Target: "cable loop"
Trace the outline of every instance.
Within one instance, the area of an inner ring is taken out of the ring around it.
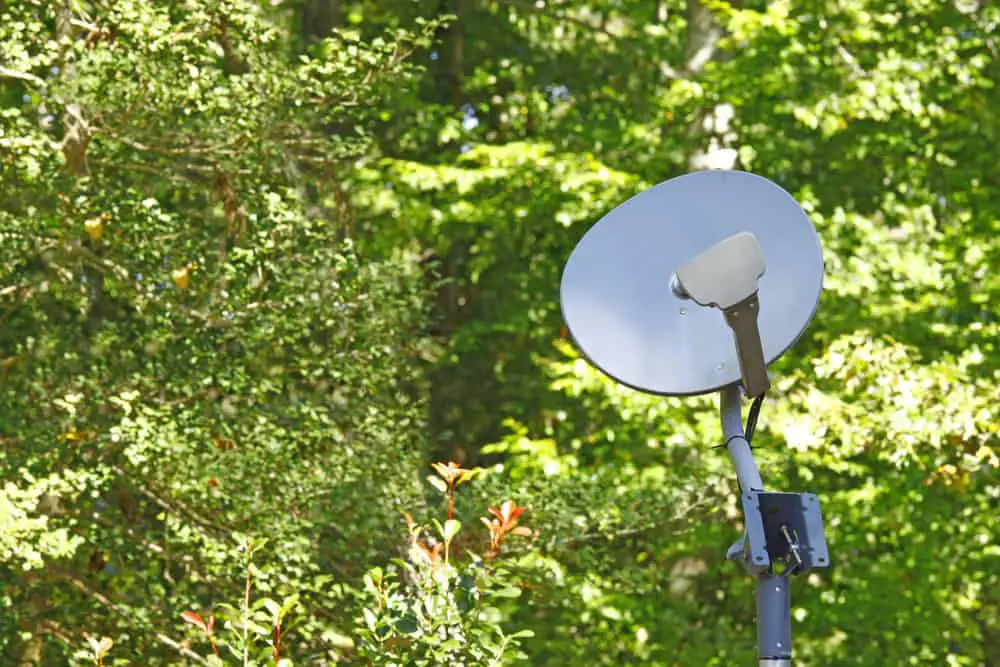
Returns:
[[[737,435],[731,436],[725,443],[711,447],[714,449],[727,447],[734,439],[742,437],[747,441],[748,445],[752,449],[752,441],[757,425],[760,411],[765,395],[761,394],[755,398],[750,408],[745,428],[744,429],[745,435],[741,436]]]

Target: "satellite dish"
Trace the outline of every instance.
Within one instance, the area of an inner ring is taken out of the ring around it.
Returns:
[[[824,273],[820,241],[806,213],[784,189],[762,177],[741,171],[700,171],[671,179],[629,199],[602,218],[584,235],[567,262],[561,284],[561,300],[564,318],[575,342],[593,365],[617,381],[644,392],[665,395],[693,395],[711,392],[741,381],[741,350],[734,343],[734,326],[712,305],[702,305],[684,290],[677,274],[689,264],[703,254],[708,266],[715,265],[728,246],[752,234],[766,268],[759,278],[759,312],[755,314],[765,364],[779,358],[801,335],[817,308]]]
[[[720,414],[725,445],[736,468],[744,517],[744,534],[726,553],[756,579],[758,667],[791,667],[790,577],[830,565],[818,497],[809,493],[766,492],[750,447],[762,400],[770,384],[766,365],[782,355],[801,335],[817,308],[824,273],[819,238],[804,211],[786,191],[763,177],[739,171],[701,171],[666,181],[628,200],[599,221],[584,235],[567,262],[561,284],[562,312],[573,337],[590,362],[615,380],[647,393],[691,396],[721,389]],[[739,381],[753,401],[745,429],[742,423]]]

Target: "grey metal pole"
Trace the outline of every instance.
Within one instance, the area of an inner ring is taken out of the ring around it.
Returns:
[[[757,630],[758,657],[760,667],[791,666],[790,580],[780,575],[764,574],[757,579],[756,586]]]
[[[722,389],[720,403],[721,418],[724,437],[727,444],[727,449],[736,469],[738,479],[741,490],[748,491],[752,489],[763,490],[764,486],[750,448],[749,444],[745,438],[742,420],[740,389],[738,385],[731,385]]]
[[[758,667],[791,667],[790,580],[786,577],[765,572],[757,576],[756,587],[757,634]],[[763,491],[764,486],[743,430],[740,387],[735,384],[722,389],[720,403],[720,414],[728,451],[736,469],[741,490],[745,492],[752,489]]]

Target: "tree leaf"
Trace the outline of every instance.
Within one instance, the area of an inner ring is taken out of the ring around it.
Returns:
[[[281,615],[281,607],[278,603],[273,600],[269,598],[264,598],[261,602],[275,620],[279,619]]]
[[[102,637],[102,639],[100,640],[97,653],[102,656],[105,656],[110,651],[114,644],[113,640],[109,637]]]
[[[461,527],[461,522],[455,519],[448,519],[443,526],[443,539],[449,543],[459,531]]]
[[[377,621],[376,615],[371,610],[366,607],[362,610],[365,621],[368,628],[371,632],[374,632],[376,627]]]
[[[492,595],[496,597],[507,598],[516,598],[522,596],[522,589],[512,586],[506,588],[498,589],[491,592]]]
[[[404,616],[397,620],[394,625],[396,630],[404,634],[411,634],[416,632],[420,628],[414,618],[410,616]]]
[[[445,495],[448,491],[448,487],[446,482],[441,478],[435,475],[428,475],[426,479],[433,487]]]
[[[207,633],[208,627],[204,620],[196,613],[192,611],[185,611],[181,613],[182,619],[189,623],[198,627]]]

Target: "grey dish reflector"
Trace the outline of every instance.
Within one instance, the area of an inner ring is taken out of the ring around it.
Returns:
[[[755,236],[767,268],[760,280],[758,326],[766,360],[770,364],[788,349],[802,333],[816,310],[822,286],[823,260],[818,237],[806,213],[786,191],[765,178],[741,171],[700,171],[666,181],[626,201],[601,219],[585,234],[567,261],[561,284],[561,305],[570,333],[584,355],[597,368],[619,382],[645,392],[664,395],[693,395],[711,392],[740,381],[740,369],[733,334],[719,309],[698,304],[676,289],[675,273],[692,259],[729,237],[747,231]]]

